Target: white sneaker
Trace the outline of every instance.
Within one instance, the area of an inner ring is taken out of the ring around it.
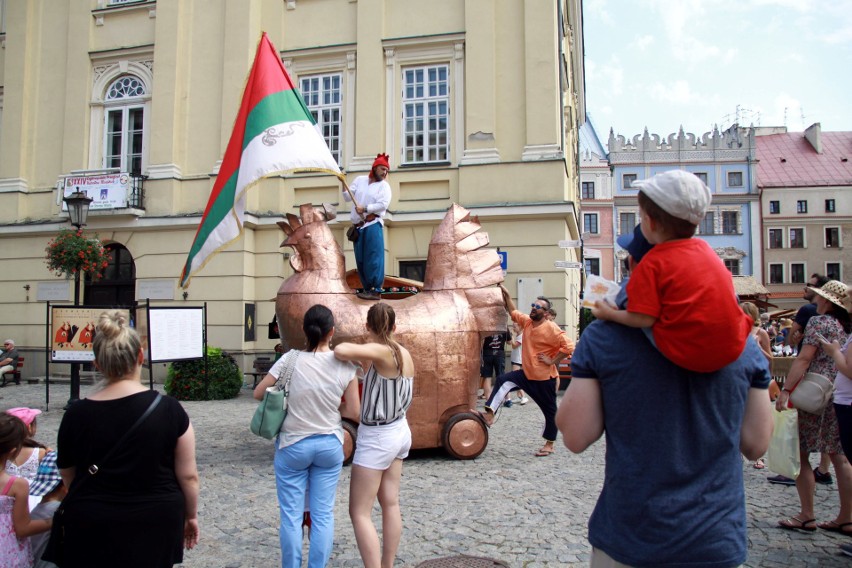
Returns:
[[[529,399],[525,396],[519,400],[519,404],[522,405],[526,405],[529,401]]]

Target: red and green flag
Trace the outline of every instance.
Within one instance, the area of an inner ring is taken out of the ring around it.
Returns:
[[[341,172],[302,97],[295,88],[276,50],[264,32],[260,40],[254,62],[247,81],[239,111],[221,166],[180,278],[180,285],[186,289],[191,278],[219,251],[241,236],[243,230],[246,190],[264,178],[272,175],[309,171],[330,173],[342,178]]]

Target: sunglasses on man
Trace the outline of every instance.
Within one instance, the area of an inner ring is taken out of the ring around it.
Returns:
[[[538,310],[545,310],[546,308],[546,307],[541,305],[541,304],[536,303],[532,303],[531,306],[531,308]]]

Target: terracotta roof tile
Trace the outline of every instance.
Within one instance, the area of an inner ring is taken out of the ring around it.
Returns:
[[[787,187],[852,185],[852,132],[821,132],[821,139],[823,153],[819,155],[805,138],[803,133],[776,134],[756,137],[758,165],[758,187]]]

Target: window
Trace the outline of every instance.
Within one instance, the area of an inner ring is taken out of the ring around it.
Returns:
[[[596,258],[585,258],[585,266],[586,274],[591,275],[595,275],[600,276],[600,259]]]
[[[801,214],[803,213],[807,213],[808,209],[807,204],[807,200],[798,200],[797,203],[797,213]]]
[[[700,234],[709,235],[715,234],[715,211],[708,211],[705,216],[702,220],[699,225],[699,230]]]
[[[769,204],[769,213],[772,214],[780,214],[780,201],[770,201]]]
[[[627,189],[631,188],[633,183],[637,180],[637,174],[623,174],[622,179],[622,183],[623,189]]]
[[[582,190],[581,199],[595,199],[595,186],[594,182],[582,182]]]
[[[743,187],[743,173],[738,171],[727,172],[727,183],[728,187]]]
[[[768,248],[772,249],[776,249],[783,248],[783,229],[768,229]]]
[[[342,74],[327,74],[325,75],[308,76],[300,79],[301,93],[309,110],[313,116],[335,160],[340,164],[341,158],[341,144]]]
[[[724,259],[724,264],[726,268],[732,275],[736,276],[740,275],[740,259]]]
[[[0,0],[0,34],[6,34],[6,0]]]
[[[825,230],[825,248],[835,248],[840,247],[840,241],[839,228],[835,227],[826,227]]]
[[[783,283],[783,276],[784,272],[782,264],[769,264],[769,284],[779,284]]]
[[[630,234],[632,233],[636,225],[636,213],[631,212],[629,213],[620,213],[619,218],[619,235]]]
[[[595,234],[599,233],[598,226],[598,214],[595,213],[591,214],[583,214],[584,226],[584,232]]]
[[[705,172],[695,172],[696,177],[698,177],[706,186],[708,183],[708,174]]]
[[[790,263],[790,279],[791,283],[805,283],[805,265],[802,263]]]
[[[829,213],[833,213],[836,212],[835,205],[835,199],[826,199],[825,202],[825,212]]]
[[[403,72],[403,122],[404,126],[403,157],[404,163],[418,163],[445,162],[449,160],[449,65],[433,65],[428,66],[405,68]]]
[[[722,234],[739,234],[739,211],[722,211]]]
[[[826,263],[826,269],[825,276],[831,280],[835,280],[842,281],[840,271],[840,263]]]
[[[103,168],[117,168],[122,172],[141,173],[143,162],[144,106],[140,100],[146,93],[144,84],[136,76],[126,75],[120,77],[111,83],[106,92],[104,160]]]
[[[413,261],[399,261],[399,273],[400,277],[422,282],[424,281],[425,276],[426,260],[417,260]]]
[[[804,228],[791,228],[789,231],[789,244],[790,248],[805,248],[804,237]]]

